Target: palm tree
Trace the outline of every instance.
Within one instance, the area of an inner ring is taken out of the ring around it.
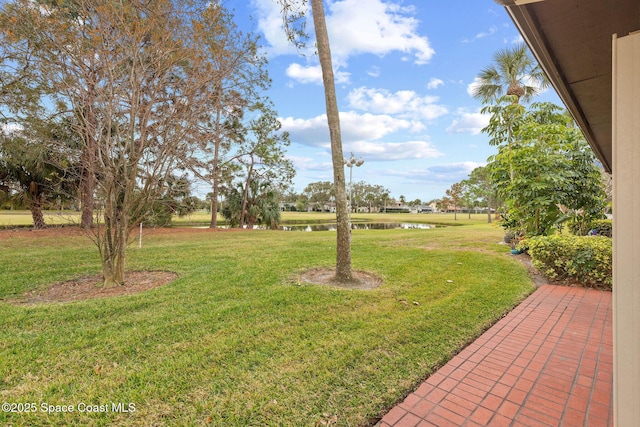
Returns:
[[[63,168],[54,159],[59,152],[55,151],[50,145],[43,141],[34,140],[18,133],[0,139],[0,186],[8,188],[13,187],[19,191],[14,195],[26,201],[32,215],[34,229],[41,229],[46,227],[43,211],[46,202],[70,194],[73,190],[65,188],[74,185],[66,175],[72,168]]]
[[[329,129],[334,181],[337,230],[336,257],[336,272],[334,280],[338,282],[346,283],[354,280],[352,271],[351,252],[351,233],[347,203],[346,187],[339,113],[337,102],[330,46],[326,24],[323,0],[310,0],[316,39],[316,47],[322,72],[327,119]],[[277,0],[281,7],[286,34],[290,41],[295,43],[297,47],[303,47],[308,37],[304,29],[304,21],[306,0]]]
[[[353,280],[351,258],[351,231],[348,216],[343,157],[339,113],[336,96],[333,70],[330,47],[325,19],[323,0],[311,0],[312,12],[315,30],[318,53],[322,71],[328,124],[329,128],[334,176],[337,225],[337,252],[335,281],[340,282],[348,282]]]
[[[278,195],[272,186],[270,182],[255,179],[244,184],[240,183],[237,187],[231,189],[227,195],[225,204],[221,212],[224,217],[232,227],[241,227],[245,225],[241,222],[245,220],[247,228],[252,228],[256,224],[262,224],[271,229],[277,229],[280,221],[280,210],[278,200]]]
[[[483,69],[477,76],[478,83],[472,90],[472,95],[484,103],[490,103],[495,102],[504,95],[515,96],[515,104],[522,100],[526,102],[549,86],[549,82],[544,73],[535,60],[531,57],[525,44],[520,44],[500,50],[494,56],[494,63]]]

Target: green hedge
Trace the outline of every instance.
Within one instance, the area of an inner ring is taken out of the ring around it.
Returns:
[[[610,290],[612,286],[612,239],[602,236],[588,236],[555,235],[551,236],[539,236],[526,239],[526,244],[534,266],[552,279],[574,279],[585,285],[603,286]]]

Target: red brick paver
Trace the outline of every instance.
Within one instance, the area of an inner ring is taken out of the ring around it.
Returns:
[[[612,303],[611,292],[550,285],[544,285],[517,307],[430,377],[413,393],[383,417],[378,425],[382,427],[401,426],[598,426],[613,426]]]

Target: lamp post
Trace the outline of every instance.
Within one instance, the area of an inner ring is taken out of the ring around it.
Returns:
[[[349,202],[348,213],[349,229],[351,229],[351,222],[350,217],[352,206],[352,176],[353,166],[360,167],[364,162],[363,158],[356,159],[352,151],[350,159],[343,159],[345,164],[350,170],[349,177],[350,175],[349,184]]]

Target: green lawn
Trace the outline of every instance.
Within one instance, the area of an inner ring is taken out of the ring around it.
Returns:
[[[33,224],[31,213],[27,210],[15,211],[10,211],[0,210],[0,229],[4,227],[19,226],[28,226]],[[46,211],[44,215],[46,224],[49,225],[55,225],[78,224],[80,221],[80,213],[73,211]]]
[[[0,238],[0,392],[3,402],[36,404],[36,413],[0,413],[0,425],[29,426],[49,425],[220,426],[311,426],[333,421],[340,426],[366,425],[406,396],[415,386],[534,289],[524,267],[510,257],[507,247],[498,244],[503,234],[499,227],[484,224],[426,230],[353,231],[353,262],[356,269],[374,272],[385,280],[375,291],[346,290],[299,283],[295,276],[310,267],[331,267],[335,261],[335,232],[304,233],[269,231],[222,233],[194,230],[173,235],[149,233],[142,248],[129,250],[129,269],[173,270],[181,276],[172,284],[133,296],[44,305],[15,306],[1,300],[56,281],[99,272],[97,251],[85,237],[19,237],[6,232]],[[82,405],[105,405],[134,403],[135,412],[78,412]],[[74,413],[42,413],[43,405],[73,405]]]

